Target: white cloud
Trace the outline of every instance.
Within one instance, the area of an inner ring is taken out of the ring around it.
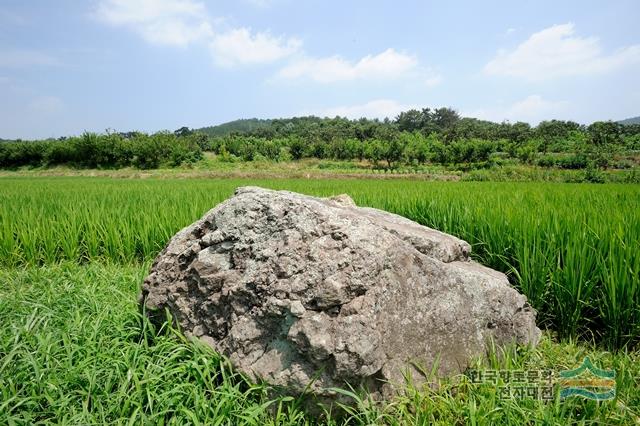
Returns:
[[[55,114],[64,110],[64,104],[62,100],[54,96],[41,96],[31,101],[28,105],[29,110],[37,114],[42,114],[46,115]]]
[[[4,50],[0,51],[0,67],[17,68],[35,66],[54,66],[61,65],[61,62],[56,58],[46,53],[32,50],[25,50],[13,49],[11,50]]]
[[[214,36],[211,46],[211,50],[217,63],[223,66],[269,63],[279,60],[292,54],[300,49],[302,42],[295,38],[291,38],[277,37],[265,32],[260,32],[252,34],[250,29],[244,28],[240,28],[231,30],[225,33]]]
[[[137,33],[144,39],[153,44],[183,47],[198,42],[207,47],[216,65],[227,67],[247,65],[266,64],[281,60],[302,51],[302,42],[299,38],[274,35],[268,31],[253,31],[246,27],[224,28],[224,23],[211,17],[204,2],[200,0],[100,0],[93,16],[101,21],[116,26],[127,28]],[[354,63],[337,56],[316,59],[300,54],[299,58],[280,71],[278,76],[289,79],[307,77],[320,82],[328,82],[366,78],[397,78],[417,68],[417,58],[388,49],[379,54],[366,56]],[[426,69],[422,78],[428,88],[440,83],[442,77]],[[270,0],[247,0],[259,5],[266,5]]]
[[[127,27],[137,32],[147,41],[154,44],[183,47],[193,42],[211,37],[213,33],[205,5],[201,1],[187,0],[102,0],[95,13],[97,18],[112,25]]]
[[[569,76],[588,75],[608,72],[633,63],[640,63],[640,45],[634,45],[621,48],[609,54],[604,54],[598,37],[582,37],[574,35],[574,27],[572,23],[560,25],[555,25],[533,34],[511,52],[500,51],[496,57],[487,64],[484,69],[486,74],[520,77],[530,80],[541,80]]]
[[[380,99],[357,105],[332,107],[321,111],[315,114],[324,117],[332,117],[339,116],[354,119],[358,119],[363,117],[383,119],[387,117],[392,119],[401,112],[419,107],[412,105],[408,105],[402,104],[394,100],[384,99]]]
[[[416,68],[418,63],[417,59],[413,56],[398,52],[390,48],[377,55],[368,55],[356,62],[351,62],[339,56],[334,56],[323,58],[299,58],[279,71],[278,77],[285,79],[291,79],[308,78],[321,83],[327,83],[360,79],[388,79],[397,78]]]
[[[301,45],[301,40],[274,36],[267,32],[252,33],[248,28],[234,28],[224,31],[214,30],[214,20],[209,15],[204,2],[194,0],[101,0],[95,14],[97,18],[112,25],[126,27],[136,32],[147,41],[154,44],[183,47],[196,42],[202,42],[209,46],[209,50],[215,62],[219,65],[225,66],[259,64],[272,62],[283,58],[297,51]]]
[[[475,110],[461,113],[461,115],[476,118],[499,122],[507,120],[512,122],[521,121],[536,124],[541,121],[556,118],[565,118],[569,108],[569,102],[565,101],[551,101],[543,99],[540,95],[531,95],[523,99],[507,106]]]

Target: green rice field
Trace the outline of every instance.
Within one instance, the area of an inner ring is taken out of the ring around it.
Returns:
[[[640,355],[640,186],[619,184],[507,183],[345,179],[341,180],[169,179],[123,179],[80,177],[9,177],[0,179],[0,345],[0,424],[314,424],[318,422],[334,424],[535,424],[600,423],[633,424],[640,421]],[[538,313],[538,326],[547,330],[538,349],[515,349],[480,364],[503,368],[573,368],[586,355],[617,372],[617,398],[611,401],[561,400],[500,400],[492,386],[473,387],[462,377],[444,381],[438,389],[416,389],[408,384],[406,393],[387,406],[369,405],[366,400],[340,417],[310,418],[290,399],[268,400],[265,386],[251,384],[231,370],[224,360],[200,345],[183,339],[173,330],[155,330],[138,312],[136,297],[151,261],[176,231],[189,224],[244,185],[256,185],[323,196],[349,193],[357,204],[388,210],[471,242],[476,260],[508,274],[513,285],[526,295]]]

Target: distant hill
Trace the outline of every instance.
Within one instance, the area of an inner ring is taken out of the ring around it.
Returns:
[[[307,126],[311,123],[316,123],[320,125],[327,124],[324,122],[335,120],[328,118],[322,118],[314,116],[304,116],[300,117],[267,119],[250,118],[252,119],[240,119],[213,126],[204,127],[195,130],[206,134],[213,137],[223,137],[233,133],[252,133],[258,130],[264,129],[268,132],[275,129],[277,131],[289,127]],[[640,116],[618,121],[621,125],[636,125],[640,124]],[[494,123],[488,121],[480,120],[469,118],[465,118],[465,120],[472,120],[477,123],[486,125]],[[372,122],[379,122],[377,119]],[[356,122],[362,120],[352,120]]]
[[[241,119],[232,121],[218,125],[201,128],[196,130],[211,136],[225,136],[232,133],[252,132],[261,128],[268,128],[272,121],[271,119],[261,119],[253,118],[251,119]]]
[[[630,118],[627,119],[618,121],[618,123],[625,125],[640,124],[640,116],[636,117]]]

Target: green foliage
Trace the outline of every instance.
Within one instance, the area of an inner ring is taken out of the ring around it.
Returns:
[[[217,203],[227,198],[238,185],[254,184],[326,196],[346,192],[359,204],[385,209],[462,238],[473,244],[476,258],[485,264],[508,274],[516,286],[525,293],[538,312],[541,323],[568,337],[592,336],[613,348],[637,344],[640,332],[640,260],[636,248],[640,246],[640,189],[636,186],[612,185],[579,185],[507,183],[464,183],[381,181],[352,180],[342,181],[277,180],[273,181],[211,180],[191,180],[11,179],[4,178],[0,187],[0,263],[8,266],[45,265],[65,261],[105,260],[125,263],[150,260],[179,229],[191,223]],[[600,181],[598,169],[589,169],[576,180]]]
[[[638,134],[625,136],[624,139],[624,144],[627,150],[634,151],[640,151],[640,133],[638,133]]]
[[[221,162],[232,163],[238,161],[238,157],[227,150],[226,145],[225,146],[224,144],[220,146],[218,154]],[[252,158],[259,154],[252,153]]]
[[[516,153],[517,157],[522,163],[527,164],[532,164],[535,158],[537,150],[534,143],[529,143],[516,149]]]
[[[201,151],[211,151],[221,156],[223,162],[250,161],[265,159],[275,162],[309,158],[350,161],[368,159],[375,168],[397,169],[404,165],[413,167],[429,163],[454,166],[460,169],[496,166],[492,159],[509,158],[525,164],[541,164],[546,168],[555,167],[547,153],[566,154],[558,157],[557,168],[586,168],[588,162],[601,169],[617,165],[614,156],[623,153],[637,156],[634,150],[640,150],[640,125],[623,125],[612,122],[596,122],[586,127],[570,121],[551,120],[541,122],[535,129],[526,123],[495,123],[469,118],[461,118],[454,109],[446,108],[403,111],[394,121],[360,119],[304,117],[270,120],[241,120],[212,128],[196,130],[183,127],[171,133],[165,132],[148,135],[135,132],[99,135],[86,132],[83,136],[54,141],[0,143],[0,167],[8,168],[52,166],[62,164],[85,168],[115,168],[131,166],[146,169],[195,163],[201,156]],[[566,163],[562,159],[570,155],[587,158],[587,162]]]
[[[378,139],[371,139],[366,142],[364,152],[365,158],[366,158],[376,165],[380,161],[384,158],[385,150],[385,146],[384,142]]]
[[[556,165],[557,161],[556,157],[555,157],[551,155],[545,155],[540,157],[539,157],[537,161],[538,166],[545,167],[552,167]]]
[[[457,117],[454,111],[446,109],[411,110],[400,114],[394,123],[364,120],[352,121],[344,119],[320,119],[312,117],[273,121],[271,126],[252,133],[228,135],[214,140],[214,151],[218,153],[223,144],[235,156],[251,162],[256,153],[273,161],[282,161],[277,153],[281,147],[287,147],[292,159],[298,160],[304,157],[347,161],[367,159],[375,168],[397,169],[403,165],[416,166],[429,163],[466,168],[489,167],[499,163],[492,160],[499,158],[517,159],[521,164],[538,164],[546,168],[585,169],[589,162],[602,169],[615,165],[613,155],[636,147],[638,134],[631,130],[626,133],[615,123],[595,123],[586,129],[576,123],[554,120],[540,123],[535,129],[523,122],[498,124]],[[619,140],[608,136],[611,132],[620,136]],[[559,154],[550,157],[547,153]]]
[[[59,165],[68,165],[80,168],[116,168],[132,166],[143,169],[151,169],[163,166],[178,166],[185,163],[194,163],[202,158],[202,146],[206,144],[201,134],[191,133],[181,136],[167,132],[161,132],[150,135],[139,133],[133,133],[125,136],[115,133],[98,134],[86,132],[82,135],[61,140],[52,140],[33,142],[17,142],[0,144],[0,167],[7,168],[27,166],[36,167],[43,167]]]
[[[0,424],[244,424],[251,425],[348,424],[352,425],[461,424],[632,424],[638,422],[640,359],[637,351],[640,333],[640,217],[640,187],[631,185],[581,185],[506,183],[466,183],[370,180],[134,180],[87,178],[1,178],[0,187],[0,322]],[[547,332],[536,349],[507,348],[473,364],[476,369],[559,370],[574,368],[587,354],[599,367],[616,369],[617,399],[601,402],[573,398],[543,402],[532,399],[499,399],[496,384],[473,385],[463,374],[437,381],[437,386],[417,386],[408,378],[402,391],[386,404],[370,404],[370,397],[359,389],[335,389],[355,402],[355,406],[345,406],[341,415],[332,412],[320,417],[305,414],[298,399],[274,396],[266,385],[254,384],[230,368],[229,362],[204,345],[187,339],[167,324],[158,330],[143,317],[136,302],[140,284],[152,260],[174,233],[232,194],[237,186],[252,184],[325,196],[348,192],[359,205],[383,208],[470,241],[476,260],[506,273],[513,284],[526,295],[538,313],[539,324],[554,331],[562,343],[555,343]],[[598,352],[591,342],[577,346],[573,340],[581,337],[619,351]],[[592,166],[583,173],[603,173]]]
[[[636,117],[634,117],[619,121],[617,122],[620,124],[627,126],[640,125],[640,116]]]
[[[0,143],[0,167],[7,168],[13,168],[25,166],[32,166],[41,164],[46,156],[45,152],[46,142],[6,142],[4,143]]]
[[[281,146],[278,155],[277,159],[278,161],[287,162],[292,160],[293,158],[290,152],[290,151],[289,147],[283,146]]]
[[[602,171],[598,168],[594,167],[594,164],[589,164],[584,172],[584,179],[586,182],[597,183],[604,183],[606,180]]]
[[[541,140],[541,151],[544,152],[550,151],[557,152],[566,151],[568,143],[567,142],[573,133],[581,131],[581,126],[577,123],[569,121],[553,120],[548,121],[543,121],[536,127],[535,132],[536,136]]]
[[[288,408],[277,414],[272,414],[265,386],[252,384],[231,370],[229,363],[202,345],[187,341],[174,330],[157,330],[140,314],[136,302],[138,287],[147,267],[88,266],[84,268],[71,265],[63,265],[42,270],[33,269],[26,272],[0,271],[3,286],[0,290],[0,317],[4,325],[0,331],[0,383],[0,424],[40,424],[51,423],[74,424],[221,424],[256,424],[294,422],[303,415]],[[273,402],[276,407],[288,399]]]
[[[571,155],[558,158],[556,163],[560,168],[567,169],[582,169],[586,168],[589,163],[587,156],[583,153],[579,153],[575,154],[571,154]]]
[[[292,137],[289,144],[289,148],[291,155],[294,160],[300,160],[305,154],[305,144],[301,138],[297,137]]]
[[[461,163],[484,162],[489,160],[491,153],[495,152],[495,143],[489,141],[479,140],[466,140],[453,143],[448,146],[449,150],[449,156],[452,163]]]
[[[136,301],[140,283],[148,270],[148,263],[141,265],[90,264],[85,266],[64,263],[40,268],[0,270],[0,320],[4,326],[0,330],[0,424],[62,424],[85,425],[107,424],[298,425],[375,425],[476,424],[480,425],[565,424],[635,424],[640,410],[640,395],[637,391],[637,378],[640,374],[640,358],[637,353],[610,353],[597,351],[592,345],[557,344],[546,334],[536,349],[506,347],[503,351],[491,350],[486,360],[476,360],[471,367],[477,370],[564,370],[574,368],[587,356],[599,367],[616,370],[617,396],[615,400],[599,402],[573,398],[544,402],[533,399],[500,399],[496,384],[474,384],[464,374],[436,381],[437,386],[418,386],[408,377],[402,391],[386,404],[371,404],[369,396],[358,389],[335,389],[355,403],[340,414],[335,411],[321,416],[304,414],[299,400],[283,396],[271,396],[266,385],[252,383],[232,369],[229,362],[201,343],[189,340],[167,325],[157,330],[140,312]]]
[[[417,132],[410,133],[408,132],[402,132],[400,136],[401,143],[404,147],[403,155],[404,155],[404,163],[410,163],[414,162],[420,164],[424,164],[429,160],[431,152],[430,147],[431,139],[425,138],[421,133]]]
[[[215,126],[205,127],[197,130],[211,137],[222,137],[237,133],[243,133],[250,132],[269,127],[272,120],[250,119],[240,119]]]
[[[609,121],[607,122],[596,122],[590,125],[587,129],[591,144],[598,146],[615,145],[620,145],[622,142],[622,127],[617,123]]]

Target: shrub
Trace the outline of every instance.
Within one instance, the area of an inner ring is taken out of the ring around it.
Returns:
[[[552,156],[548,155],[541,156],[543,157],[538,158],[537,162],[538,166],[544,167],[548,167],[546,168],[552,167],[556,165],[556,160],[557,159]]]
[[[588,163],[588,159],[585,155],[581,153],[577,153],[569,156],[558,159],[557,163],[558,167],[565,169],[583,169],[587,167]]]
[[[584,179],[586,182],[597,183],[605,183],[605,177],[603,172],[592,164],[588,164],[590,165],[585,169],[584,175]]]

